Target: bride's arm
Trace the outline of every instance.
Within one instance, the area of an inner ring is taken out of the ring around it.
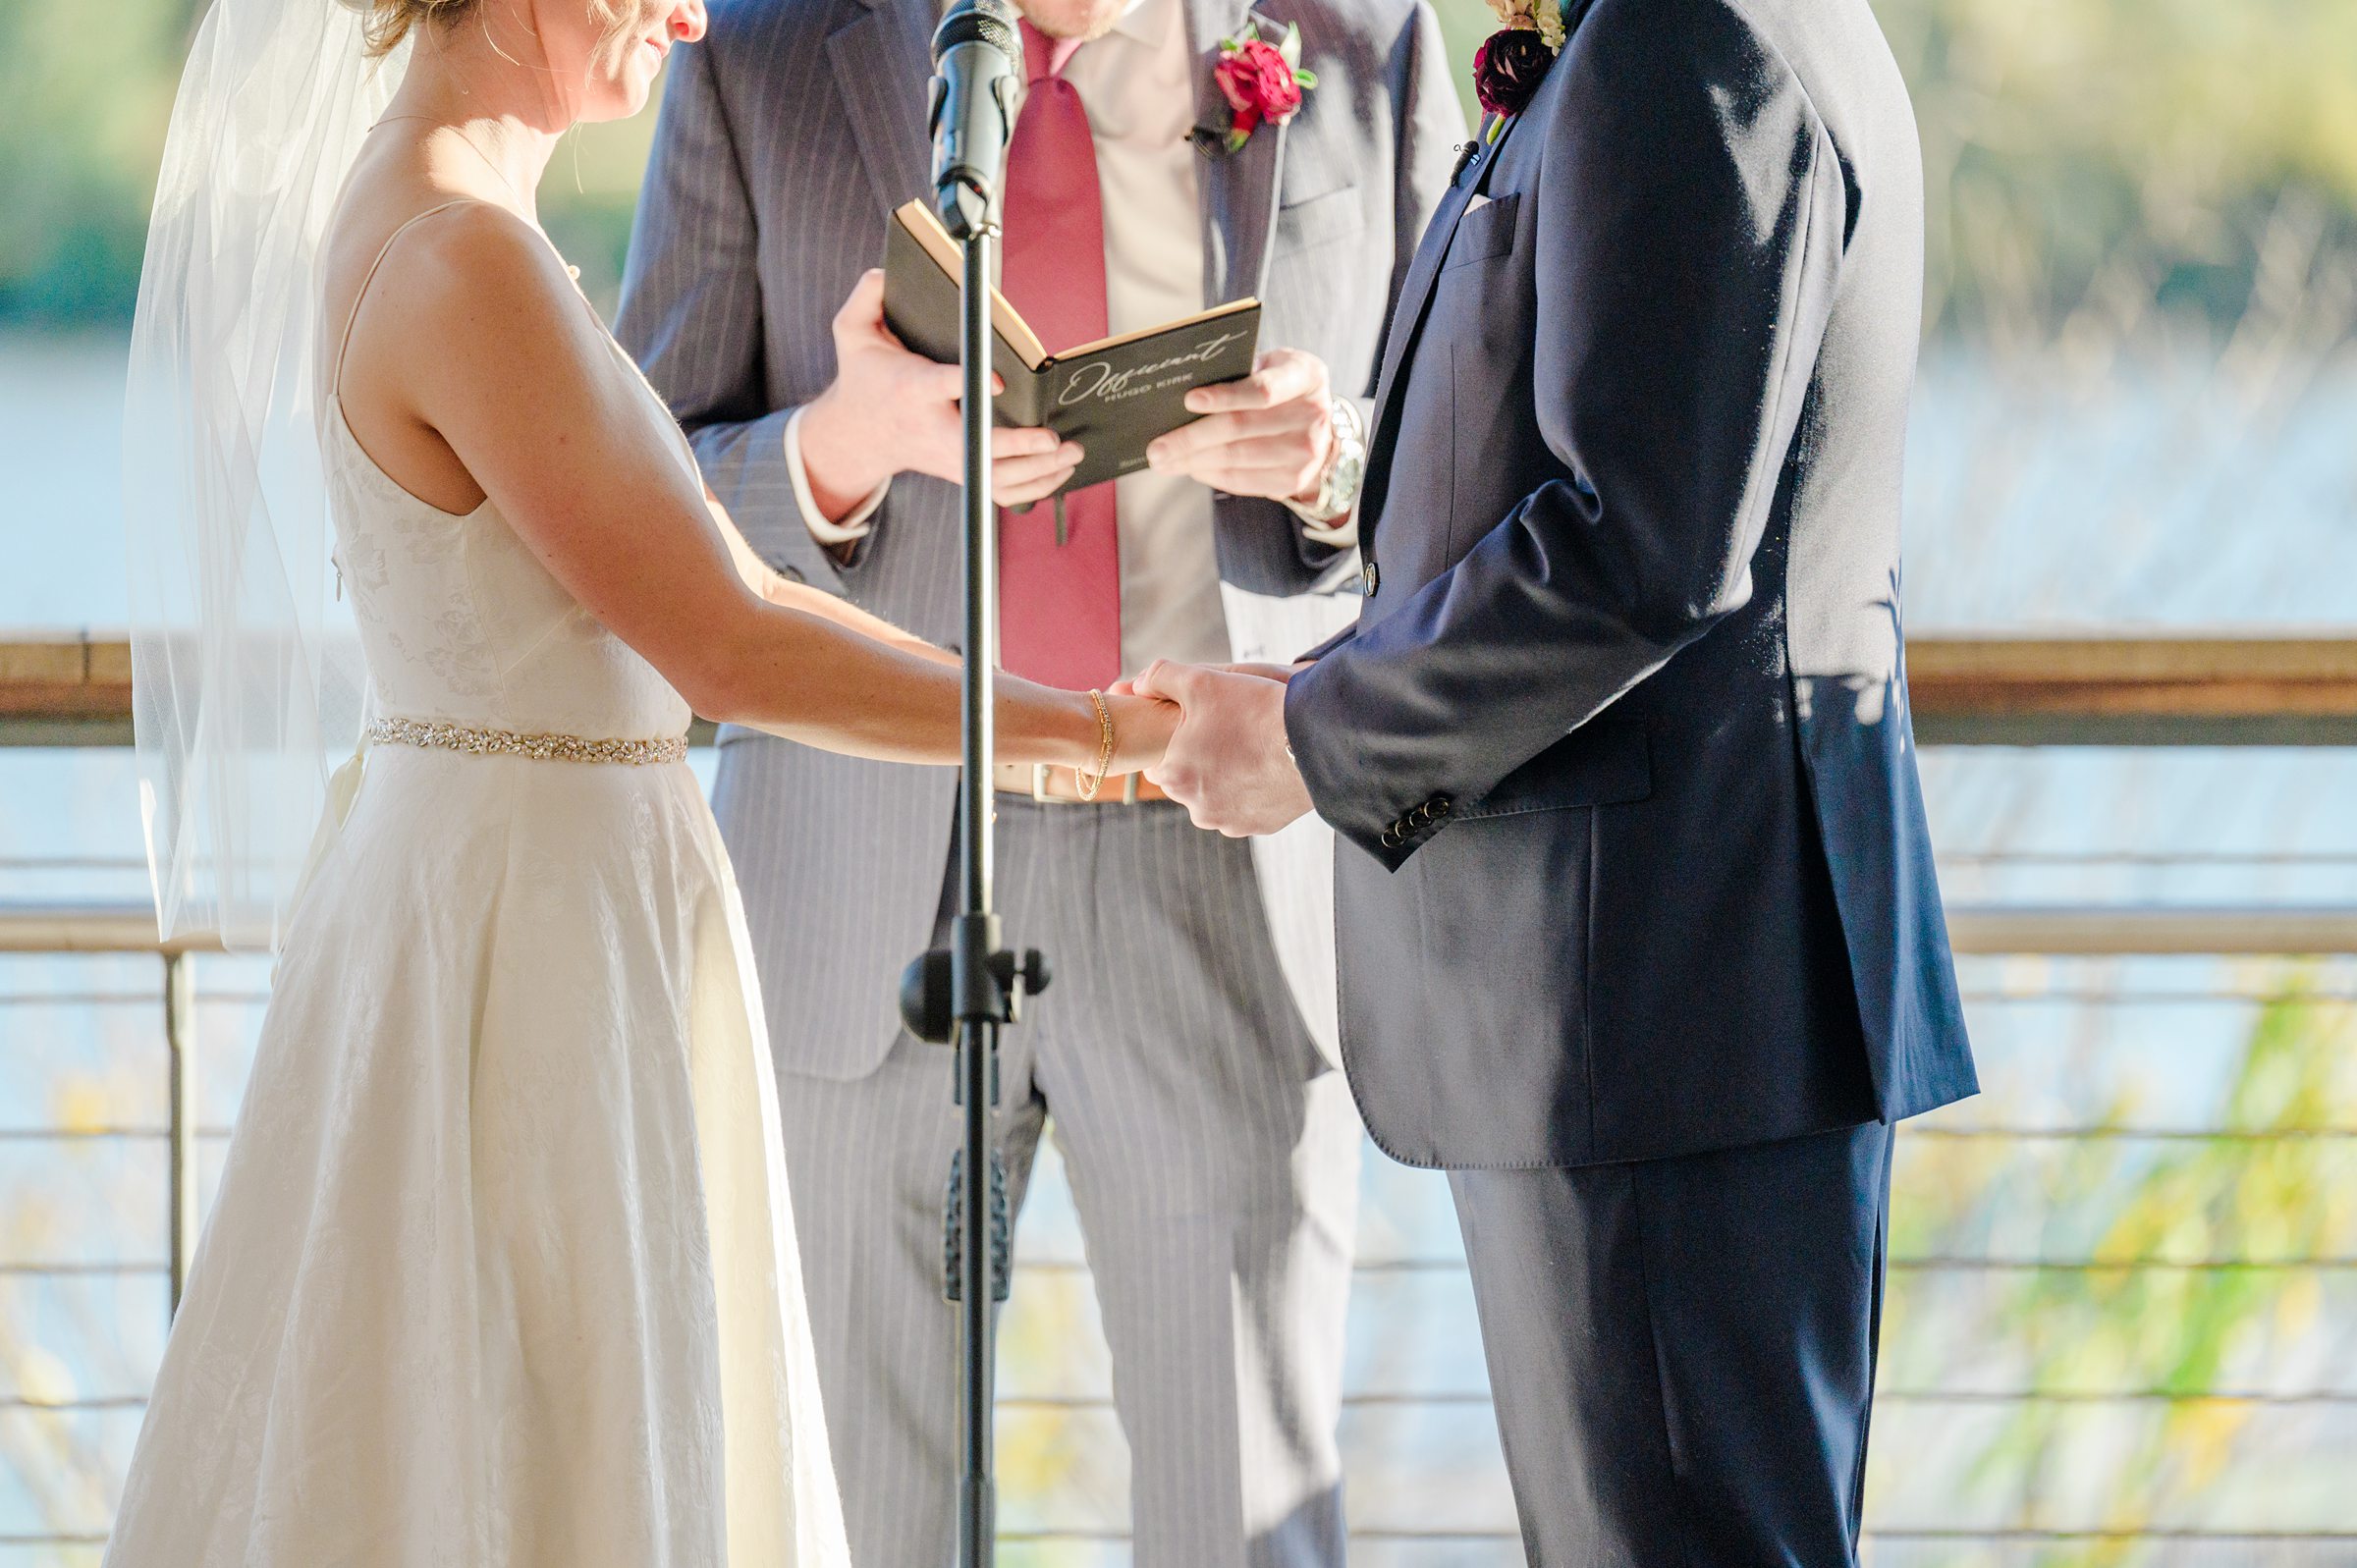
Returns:
[[[956,668],[961,663],[957,656],[860,609],[841,597],[789,578],[755,552],[720,500],[707,486],[704,491],[705,503],[740,578],[750,590],[768,603],[815,615],[860,634],[933,662]]]
[[[656,406],[616,355],[546,243],[509,213],[468,205],[422,226],[394,284],[403,330],[384,349],[411,410],[444,441],[545,566],[589,612],[659,670],[704,717],[748,725],[833,750],[888,760],[953,764],[959,749],[959,675],[955,661],[827,595],[784,594],[773,604],[750,588],[694,477],[682,462]],[[1094,768],[1102,730],[1090,698],[1000,675],[997,686],[999,755],[1006,761]],[[1176,712],[1143,699],[1112,698],[1118,741],[1114,771],[1131,771],[1160,756]]]

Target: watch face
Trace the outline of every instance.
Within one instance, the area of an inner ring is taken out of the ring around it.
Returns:
[[[1356,406],[1345,399],[1336,398],[1332,406],[1333,454],[1310,514],[1319,523],[1331,522],[1346,514],[1355,504],[1363,476],[1366,451],[1363,425]]]

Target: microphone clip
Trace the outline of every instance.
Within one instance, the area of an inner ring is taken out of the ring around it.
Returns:
[[[934,196],[934,211],[951,239],[962,245],[979,236],[1000,234],[1003,197],[1000,180],[962,160],[939,171]],[[1011,136],[1017,109],[1018,83],[1013,76],[1000,76],[990,82],[991,93]],[[939,130],[949,83],[938,74],[929,82],[928,124]]]

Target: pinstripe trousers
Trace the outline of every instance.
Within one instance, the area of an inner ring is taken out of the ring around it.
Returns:
[[[1131,1449],[1134,1560],[1142,1568],[1339,1568],[1344,1553],[1337,1433],[1361,1131],[1343,1080],[1315,1052],[1278,966],[1246,843],[1197,830],[1171,804],[1043,805],[1001,797],[998,894],[1011,944],[1042,946],[1056,978],[1003,1042],[999,1127],[1016,1206],[1043,1129],[1052,1125],[1069,1171],[1113,1361],[1115,1402]],[[949,1053],[903,1036],[874,1074],[848,1082],[779,1071],[784,1135],[826,1411],[855,1568],[922,1568],[951,1558],[955,1525],[957,1326],[942,1297],[942,1206],[949,1157],[958,1140]]]

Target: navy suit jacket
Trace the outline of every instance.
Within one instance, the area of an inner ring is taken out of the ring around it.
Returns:
[[[1460,172],[1418,250],[1386,340],[1362,533],[1369,594],[1356,627],[1289,685],[1288,734],[1320,813],[1342,834],[1337,872],[1344,1053],[1370,1128],[1398,1159],[1453,1167],[1564,1165],[1697,1153],[1916,1113],[1976,1090],[1927,835],[1909,723],[1899,617],[1898,537],[1904,428],[1920,325],[1923,213],[1919,147],[1904,85],[1865,0],[1594,0],[1527,109]]]

